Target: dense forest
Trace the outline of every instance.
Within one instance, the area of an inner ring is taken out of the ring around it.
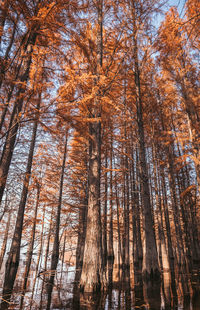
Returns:
[[[0,309],[191,309],[200,309],[200,76],[200,0],[171,1],[151,0],[0,0],[0,240]]]

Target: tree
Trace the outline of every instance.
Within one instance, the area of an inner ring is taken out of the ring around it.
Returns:
[[[34,123],[31,141],[28,158],[26,170],[20,202],[18,210],[14,233],[10,250],[8,258],[6,264],[6,268],[4,281],[3,292],[3,300],[1,304],[1,309],[7,309],[8,307],[12,292],[13,287],[15,280],[18,268],[20,256],[20,249],[22,233],[24,217],[24,213],[27,199],[29,183],[30,181],[34,151],[36,140],[37,128],[38,124],[39,110],[41,102],[41,96],[39,96],[38,101],[37,110],[37,114],[36,119]]]
[[[64,149],[63,156],[63,160],[60,178],[60,183],[59,196],[57,209],[56,220],[56,226],[54,238],[52,255],[51,262],[51,273],[50,277],[48,281],[47,289],[48,295],[47,309],[50,309],[51,301],[51,296],[53,288],[54,283],[54,279],[59,258],[59,243],[60,237],[59,239],[60,221],[61,213],[62,201],[63,185],[65,166],[67,154],[67,150],[68,134],[67,129],[65,135]]]
[[[91,293],[98,290],[99,288],[104,289],[105,283],[102,261],[101,227],[100,208],[100,183],[101,161],[101,120],[100,122],[101,114],[101,107],[100,109],[101,99],[98,89],[98,85],[100,76],[100,71],[102,66],[103,48],[102,44],[103,36],[103,0],[99,0],[97,3],[97,40],[96,51],[97,55],[96,72],[95,71],[96,76],[94,80],[94,87],[97,87],[96,93],[95,93],[93,106],[89,117],[92,119],[89,123],[89,141],[88,186],[88,203],[87,226],[82,271],[80,281],[80,286],[83,291]]]
[[[139,146],[140,153],[141,185],[143,204],[144,227],[145,239],[143,247],[143,266],[142,270],[145,277],[147,278],[151,277],[153,278],[159,277],[159,272],[158,257],[155,236],[155,232],[153,226],[153,214],[152,214],[150,197],[147,166],[146,159],[145,141],[144,134],[143,110],[141,86],[140,69],[138,55],[138,44],[137,33],[138,29],[137,22],[136,4],[135,0],[130,2],[131,13],[133,45],[133,55],[135,74],[136,100],[137,122],[138,126]]]

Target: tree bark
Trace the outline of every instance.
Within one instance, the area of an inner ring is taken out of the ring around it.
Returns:
[[[84,202],[80,207],[79,212],[79,216],[78,233],[78,237],[76,253],[76,268],[75,280],[75,285],[76,287],[78,282],[79,283],[82,270],[83,262],[83,258],[85,243],[86,232],[87,224],[87,207],[88,203],[87,194],[86,192],[86,198]]]
[[[9,170],[15,145],[15,143],[19,126],[20,113],[23,107],[24,95],[26,88],[26,86],[22,85],[19,89],[16,95],[16,101],[14,105],[10,121],[8,134],[7,135],[2,155],[0,162],[0,203],[1,203],[4,191]],[[28,40],[27,47],[28,51],[27,60],[24,64],[25,68],[20,80],[22,84],[24,83],[26,84],[29,78],[29,74],[30,68],[31,67],[33,46],[36,42],[37,34],[38,33],[35,32],[31,33]]]
[[[30,242],[28,251],[27,255],[26,266],[24,275],[24,279],[22,293],[22,297],[20,303],[20,310],[24,309],[23,308],[23,304],[24,298],[26,291],[29,274],[31,265],[32,258],[34,245],[35,239],[36,224],[37,218],[37,213],[39,204],[40,190],[40,186],[41,185],[37,184],[37,197],[36,204],[33,221],[33,226],[32,228]]]
[[[2,37],[4,33],[4,27],[6,20],[7,16],[8,16],[10,1],[8,0],[4,0],[2,4],[1,5],[0,20],[0,47],[1,45]]]
[[[112,173],[113,165],[113,148],[112,133],[111,131],[111,136],[110,155],[110,207],[109,226],[109,231],[108,250],[108,278],[109,286],[113,285],[112,284],[113,272],[114,256],[113,239],[113,189],[112,191],[113,183],[113,171]]]
[[[142,270],[144,278],[148,279],[151,278],[160,278],[160,272],[158,262],[158,257],[155,237],[155,233],[153,225],[153,215],[152,215],[150,198],[149,185],[146,157],[145,143],[144,134],[143,113],[142,108],[142,99],[140,81],[140,73],[138,55],[137,33],[136,16],[135,2],[136,1],[132,0],[132,14],[133,36],[133,57],[135,65],[135,76],[136,98],[137,120],[138,125],[139,143],[140,157],[141,179],[141,185],[143,204],[143,217],[144,215],[143,224],[144,233],[143,256],[143,266]]]
[[[82,272],[80,282],[80,287],[82,291],[89,293],[95,292],[101,288],[103,291],[105,284],[105,277],[102,260],[102,238],[101,233],[100,190],[101,160],[101,121],[97,119],[101,117],[100,100],[100,94],[98,90],[94,99],[94,106],[90,117],[94,119],[89,124],[89,154],[88,189],[88,204],[87,227]],[[102,67],[103,39],[103,0],[99,0],[97,3],[98,22],[97,45],[97,65],[96,78],[94,82],[95,86],[98,85],[100,74],[100,68]]]
[[[136,154],[135,165],[134,164],[134,157],[132,154],[133,161],[133,165],[131,165],[130,173],[131,183],[131,194],[132,216],[132,223],[133,245],[133,256],[134,274],[134,278],[135,284],[139,284],[137,282],[141,283],[142,267],[143,254],[142,251],[141,231],[140,222],[140,212],[139,193],[139,189],[137,185],[138,183],[138,171],[137,166],[138,162],[137,155],[137,151],[136,149]]]
[[[104,214],[103,218],[102,233],[103,233],[102,238],[103,257],[103,265],[105,269],[107,265],[108,248],[107,250],[107,213],[108,205],[107,207],[108,191],[108,178],[107,174],[108,162],[108,154],[107,147],[106,145],[105,156],[105,189],[104,206]]]
[[[59,198],[57,210],[56,221],[56,228],[54,238],[53,249],[51,261],[51,274],[49,280],[48,279],[47,290],[48,296],[47,305],[46,309],[49,310],[50,309],[51,301],[51,297],[54,283],[54,279],[56,272],[58,262],[59,258],[59,237],[60,223],[61,209],[62,205],[63,187],[64,175],[65,167],[67,152],[67,147],[68,135],[66,131],[66,139],[64,149],[63,160],[61,173],[60,182]]]
[[[121,274],[120,274],[122,258],[122,245],[121,238],[120,221],[120,205],[118,193],[117,182],[117,176],[115,173],[115,178],[114,182],[115,186],[115,195],[117,211],[117,226],[118,242],[118,279],[120,282],[121,278]]]
[[[35,145],[36,139],[38,120],[39,115],[37,115],[37,118],[34,123],[31,141],[28,158],[25,176],[19,207],[17,217],[16,224],[9,255],[6,264],[5,279],[4,277],[3,295],[5,300],[1,304],[1,309],[8,309],[8,303],[11,297],[12,292],[18,268],[20,256],[20,251],[21,239],[23,227],[24,214],[26,203],[28,192],[29,183],[31,175],[32,164]],[[37,110],[39,112],[40,103],[41,99],[41,96],[39,96]]]
[[[1,269],[1,268],[3,261],[6,250],[7,243],[9,230],[10,226],[10,224],[11,212],[9,212],[8,220],[7,221],[6,228],[3,241],[1,248],[0,257],[0,271]]]

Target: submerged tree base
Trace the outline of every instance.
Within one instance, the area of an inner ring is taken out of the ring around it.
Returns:
[[[94,293],[101,291],[101,284],[99,283],[93,283],[89,285],[88,283],[84,283],[86,284],[81,284],[79,287],[81,293],[91,294]]]
[[[150,272],[149,272],[145,269],[142,273],[142,277],[144,282],[153,281],[159,281],[161,280],[161,276],[160,271],[156,268],[157,269],[152,269],[152,267]]]
[[[97,282],[91,282],[90,284],[87,282],[83,283],[83,280],[79,285],[79,289],[81,293],[88,294],[95,294],[101,292],[105,292],[107,289],[107,282],[104,278],[104,281],[100,282],[101,281]]]

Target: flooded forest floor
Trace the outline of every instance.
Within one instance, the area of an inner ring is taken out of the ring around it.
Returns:
[[[86,294],[82,294],[79,290],[77,284],[74,280],[76,271],[74,263],[59,261],[51,297],[51,305],[50,309],[94,309],[92,310],[101,309],[139,309],[162,310],[166,309],[187,310],[200,310],[200,271],[198,268],[191,274],[186,274],[175,272],[176,278],[172,280],[172,274],[168,271],[163,271],[161,277],[161,281],[143,281],[141,275],[134,275],[130,267],[130,276],[127,281],[123,281],[124,273],[122,269],[116,263],[113,268],[108,270],[108,278],[113,280],[108,286],[105,292],[98,292],[92,295]],[[51,271],[44,269],[42,264],[45,263],[41,261],[38,267],[34,258],[32,262],[31,269],[28,280],[26,291],[23,291],[25,260],[21,259],[15,284],[11,300],[8,309],[27,309],[32,310],[43,309],[47,309],[47,302],[48,298],[47,287],[47,280]],[[0,285],[2,289],[3,284],[4,266],[3,264],[0,275]]]

